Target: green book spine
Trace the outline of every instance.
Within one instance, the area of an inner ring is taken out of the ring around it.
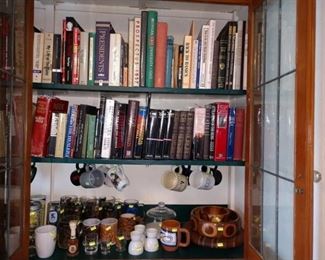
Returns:
[[[156,43],[157,25],[158,15],[156,11],[148,11],[147,30],[147,36],[146,67],[146,78],[145,83],[146,81],[146,87],[154,87],[154,79],[155,55]]]
[[[94,32],[89,32],[89,43],[88,64],[88,85],[94,85],[94,76],[95,58],[95,37],[96,33]]]
[[[87,146],[86,153],[86,158],[94,158],[94,147],[95,131],[96,119],[96,115],[89,115],[88,126]]]

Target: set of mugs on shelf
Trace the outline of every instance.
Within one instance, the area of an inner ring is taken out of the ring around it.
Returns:
[[[162,176],[161,181],[162,185],[167,189],[174,191],[180,192],[184,191],[187,187],[189,185],[197,189],[206,190],[210,190],[216,185],[220,184],[222,179],[222,175],[220,171],[215,166],[214,168],[206,166],[201,166],[194,170],[191,169],[191,166],[186,167],[184,166],[176,166],[170,171],[165,172]]]
[[[76,186],[81,186],[85,188],[97,188],[103,185],[105,185],[109,187],[113,187],[119,191],[121,191],[129,185],[129,179],[125,174],[122,165],[102,165],[98,167],[92,164],[83,164],[82,168],[77,162],[76,169],[70,175],[70,179],[72,183]]]

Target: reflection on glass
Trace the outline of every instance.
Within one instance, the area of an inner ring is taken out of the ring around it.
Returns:
[[[254,115],[253,122],[254,123],[253,130],[253,134],[254,138],[252,138],[251,142],[252,140],[253,154],[252,152],[254,165],[255,167],[259,167],[261,166],[262,144],[262,139],[261,141],[262,133],[262,114],[261,97],[262,93],[261,92],[261,88],[258,88],[254,90],[254,100],[253,117]]]
[[[282,0],[281,3],[281,56],[280,73],[283,74],[296,68],[296,64],[295,66],[296,58],[296,18],[296,0]]]
[[[263,132],[263,168],[268,171],[274,173],[276,172],[277,147],[277,119],[278,115],[277,108],[277,91],[278,81],[274,81],[264,86],[264,102],[263,127],[264,125]]]
[[[285,180],[279,179],[279,189],[278,222],[278,228],[279,232],[278,239],[278,253],[279,259],[293,259],[293,216],[294,194],[294,184]]]
[[[294,178],[294,150],[295,138],[294,140],[295,132],[295,73],[294,73],[280,79],[280,100],[279,123],[279,175],[292,179]]]
[[[264,259],[272,260],[273,259],[277,259],[276,256],[276,213],[277,209],[276,200],[276,177],[269,174],[263,171],[263,251],[263,255]]]
[[[266,31],[265,42],[266,46],[265,51],[265,81],[268,81],[278,76],[279,52],[279,0],[268,0],[266,7],[267,8],[266,13]]]
[[[256,16],[255,26],[256,36],[254,40],[254,47],[255,45],[254,52],[254,71],[253,69],[254,74],[254,78],[255,86],[259,85],[264,82],[263,81],[264,67],[263,59],[264,41],[264,20],[263,9],[261,6],[256,12],[255,16]]]
[[[11,20],[10,13],[9,11],[10,7],[6,7],[9,9],[7,9],[8,13],[0,12],[0,30],[1,34],[0,59],[0,79],[3,80],[8,80],[9,76],[8,73],[12,72],[11,71],[11,56],[10,47],[12,43],[11,26],[12,21]],[[1,11],[5,9],[0,9]],[[2,0],[1,3],[3,2]],[[13,1],[8,1],[11,2]],[[2,3],[1,6],[3,5]]]
[[[15,41],[14,48],[14,60],[15,76],[20,78],[24,78],[25,55],[25,27],[24,29],[25,23],[25,1],[23,0],[15,0],[14,5],[15,14],[14,15],[15,21],[15,26],[14,33],[15,31],[14,40]]]

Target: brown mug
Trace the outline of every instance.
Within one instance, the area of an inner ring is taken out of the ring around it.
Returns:
[[[181,225],[179,221],[175,220],[163,220],[161,226],[160,235],[160,239],[163,249],[170,252],[176,251],[179,247],[187,247],[190,243],[190,234],[188,230],[184,228],[181,228]],[[185,242],[181,241],[182,235],[183,233],[185,236]]]

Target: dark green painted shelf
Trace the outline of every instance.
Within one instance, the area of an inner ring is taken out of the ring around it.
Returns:
[[[32,157],[32,162],[41,163],[76,163],[99,164],[112,164],[135,165],[204,165],[227,166],[244,166],[246,162],[242,161],[222,161],[200,160],[157,160],[135,159],[96,159],[68,158],[36,157]]]
[[[181,94],[204,95],[219,95],[238,96],[247,94],[245,90],[237,90],[215,89],[189,89],[167,88],[157,88],[135,87],[117,87],[104,85],[104,86],[95,85],[91,86],[83,85],[58,84],[33,83],[33,89],[42,90],[47,90],[54,91],[58,90],[75,91],[100,92],[126,93],[138,93],[149,94],[147,93],[156,94],[176,94],[183,95]]]

